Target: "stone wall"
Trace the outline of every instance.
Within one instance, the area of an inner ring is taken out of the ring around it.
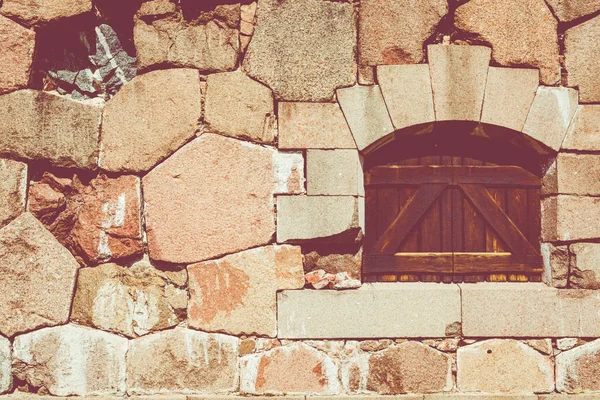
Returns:
[[[175,399],[218,399],[245,396],[350,396],[401,395],[413,399],[491,398],[550,399],[600,397],[600,220],[600,81],[595,74],[600,65],[600,0],[302,0],[214,1],[0,0],[0,396],[9,399],[84,396],[108,398],[163,396]],[[365,234],[363,168],[366,157],[397,138],[423,134],[459,120],[475,135],[496,135],[531,150],[544,161],[540,247],[544,258],[544,283],[414,284],[361,282],[362,241]]]

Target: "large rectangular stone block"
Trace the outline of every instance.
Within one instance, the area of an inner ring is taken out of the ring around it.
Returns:
[[[542,235],[543,241],[568,241],[600,238],[600,220],[597,218],[600,214],[600,198],[596,197],[590,197],[566,195],[550,196],[542,201]]]
[[[445,285],[429,283],[380,283],[363,285],[360,289],[348,291],[315,290],[284,291],[278,294],[278,311],[279,337],[291,339],[340,339],[416,337],[444,337],[456,334],[461,319],[460,306],[460,293],[457,285]]]
[[[332,150],[307,150],[307,195],[352,195],[357,196],[362,194],[362,184],[363,177],[361,164],[358,152],[357,150],[344,149]]]
[[[559,289],[551,288],[541,283],[480,283],[476,284],[461,284],[462,302],[462,328],[464,337],[596,337],[600,335],[600,292],[591,290]]]
[[[558,193],[563,194],[590,195],[600,195],[600,155],[581,154],[559,153],[557,160],[557,175]]]

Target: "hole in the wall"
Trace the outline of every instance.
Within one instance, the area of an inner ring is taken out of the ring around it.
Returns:
[[[487,354],[492,354],[492,350],[490,349],[488,349],[487,352]]]

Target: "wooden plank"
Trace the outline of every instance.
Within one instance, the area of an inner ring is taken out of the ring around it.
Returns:
[[[528,222],[529,228],[527,232],[527,237],[529,241],[535,248],[539,248],[539,245],[541,241],[541,210],[540,189],[528,189]]]
[[[463,214],[464,218],[463,235],[463,250],[467,252],[485,252],[486,248],[486,223],[482,216],[480,216],[476,209],[467,199],[463,197]]]
[[[486,252],[504,252],[509,251],[502,242],[502,241],[491,227],[486,227]],[[488,191],[494,200],[503,211],[506,212],[506,189],[492,188],[487,188]]]
[[[406,237],[412,229],[422,217],[444,190],[448,186],[445,184],[424,184],[418,190],[406,207],[400,212],[396,218],[377,241],[371,250],[372,253],[390,254],[394,254],[399,245]]]
[[[537,255],[537,252],[517,227],[497,205],[485,187],[481,185],[461,184],[459,186],[466,196],[500,237],[506,244],[512,252],[519,255],[524,254]]]
[[[441,204],[442,196],[440,196],[425,213],[419,225],[420,231],[420,240],[419,251],[426,252],[442,252],[441,235],[442,228],[441,213]]]
[[[452,188],[447,188],[442,194],[440,199],[441,205],[440,209],[441,215],[441,252],[453,252],[452,243]]]
[[[416,252],[420,251],[419,242],[419,235],[420,233],[417,225],[409,232],[405,240],[401,244],[398,250],[402,252]],[[399,203],[402,208],[406,206],[411,200],[416,193],[418,189],[410,187],[401,187],[399,191]]]
[[[401,274],[405,275],[410,273],[419,274],[429,273],[436,274],[452,273],[452,253],[397,253],[389,255],[365,255],[363,258],[363,266],[368,273],[381,275],[392,274]]]
[[[477,273],[509,273],[528,272],[541,273],[542,269],[540,256],[517,256],[511,253],[479,253],[474,252],[470,253],[454,253],[454,270],[456,274]]]
[[[377,239],[379,234],[378,229],[378,188],[365,188],[365,237],[364,248],[369,249],[373,246]]]
[[[382,185],[420,185],[426,183],[446,183],[448,184],[452,182],[452,166],[438,166],[430,165],[416,166],[412,165],[408,166],[389,165],[387,166],[380,166],[372,168],[365,174],[365,186]]]
[[[377,214],[377,234],[374,245],[377,241],[384,233],[397,216],[401,209],[398,196],[398,188],[394,187],[378,187]]]
[[[530,172],[520,167],[514,166],[455,166],[453,170],[454,174],[454,183],[475,184],[481,184],[497,186],[508,186],[513,187],[517,186],[538,188],[541,187],[541,179]]]

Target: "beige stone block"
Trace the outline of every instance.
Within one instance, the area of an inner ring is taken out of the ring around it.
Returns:
[[[27,195],[28,175],[28,169],[27,164],[7,159],[0,158],[0,229],[24,212]]]
[[[584,392],[594,392],[596,393],[600,391],[600,340],[596,340],[570,350],[563,352],[557,355],[556,360],[556,388],[558,392],[575,394]]]
[[[29,25],[39,25],[89,12],[92,10],[92,0],[63,0],[59,1],[51,0],[7,0],[3,2],[0,12],[5,15],[16,19]]]
[[[362,180],[362,169],[359,157],[358,151],[354,150],[319,150],[309,149],[307,152],[307,193],[309,196],[318,195],[359,195],[360,184],[359,180]]]
[[[600,199],[596,197],[586,197],[566,195],[559,195],[546,198],[542,200],[542,239],[545,241],[569,241],[587,239],[592,239],[600,237],[600,221],[597,219],[600,212]]]
[[[11,344],[9,340],[1,336],[0,337],[0,394],[8,392],[12,387],[13,380],[11,366],[12,361],[11,352]]]
[[[298,149],[311,148],[334,149],[338,148],[342,149],[357,148],[343,113],[337,103],[280,102],[278,106],[279,140],[278,145],[280,149]]]
[[[570,287],[582,289],[600,289],[600,244],[596,243],[576,243],[569,247],[571,254],[571,269],[569,277]]]
[[[539,87],[523,129],[523,133],[540,142],[556,152],[560,149],[568,128],[576,111],[578,103],[578,94],[576,90],[562,87]]]
[[[533,394],[528,395],[526,394],[487,394],[483,393],[479,394],[475,393],[454,393],[450,394],[424,394],[424,400],[538,400],[538,396]]]
[[[13,90],[27,87],[29,79],[35,45],[35,32],[22,26],[8,18],[0,15],[0,93],[8,92]]]
[[[360,85],[375,85],[375,68],[377,67],[371,66],[363,66],[359,65],[357,75],[357,83]]]
[[[600,155],[580,154],[558,153],[557,160],[558,194],[565,194],[584,195],[593,196],[600,195]]]
[[[561,149],[588,151],[596,151],[600,150],[600,105],[579,105],[569,128]]]
[[[580,394],[559,394],[539,395],[537,400],[598,400],[598,394],[584,394],[578,393]]]
[[[600,316],[596,311],[600,305],[600,293],[590,290],[562,289],[551,288],[541,283],[479,283],[475,284],[461,284],[462,298],[462,320],[463,336],[468,337],[593,337],[600,335]]]
[[[476,121],[480,120],[490,60],[491,48],[479,46],[428,45],[428,55],[436,117],[437,121],[455,120]]]
[[[547,0],[548,5],[551,7],[558,19],[562,22],[569,22],[573,20],[593,13],[600,10],[600,0]]]
[[[312,396],[310,395],[306,396],[306,399],[311,400],[423,400],[423,395],[417,394],[388,395],[382,395],[372,394],[362,395],[350,395],[328,396]]]
[[[481,122],[501,126],[521,132],[536,94],[539,83],[539,69],[508,68],[490,67],[487,80]]]
[[[597,16],[592,19],[572,27],[565,32],[564,41],[565,66],[567,71],[567,82],[568,86],[578,88],[579,92],[580,101],[584,103],[595,102],[600,102],[600,82],[598,82],[596,71],[600,68],[600,61],[596,55],[600,50],[600,43],[597,39],[600,34],[600,16]]]
[[[542,281],[548,285],[557,288],[566,288],[568,279],[570,263],[569,256],[569,251],[567,246],[556,246],[550,243],[541,243],[541,252],[543,260],[544,268],[542,275]]]
[[[193,395],[186,398],[189,400],[247,400],[249,396],[223,395]],[[271,395],[267,396],[252,396],[252,400],[304,400],[306,396],[302,395],[292,395],[274,396]],[[319,398],[325,400],[325,396],[319,396]]]
[[[356,237],[352,233],[359,229],[357,198],[352,196],[277,196],[277,243],[293,242],[321,238],[327,238],[349,232],[349,238]]]
[[[346,119],[356,143],[359,151],[362,151],[373,143],[394,131],[394,129],[379,86],[355,86],[338,90],[337,95],[338,101]]]
[[[433,98],[429,68],[427,64],[418,64],[414,65],[381,65],[377,67],[377,77],[380,88],[395,129],[400,129],[414,125],[435,121],[435,116],[433,102]]]
[[[457,285],[443,285],[424,283],[380,283],[378,284],[365,284],[358,290],[345,291],[321,290],[284,291],[278,294],[279,337],[293,339],[320,338],[324,339],[345,338],[393,338],[402,337],[437,338],[451,336],[461,322],[460,293]]]

